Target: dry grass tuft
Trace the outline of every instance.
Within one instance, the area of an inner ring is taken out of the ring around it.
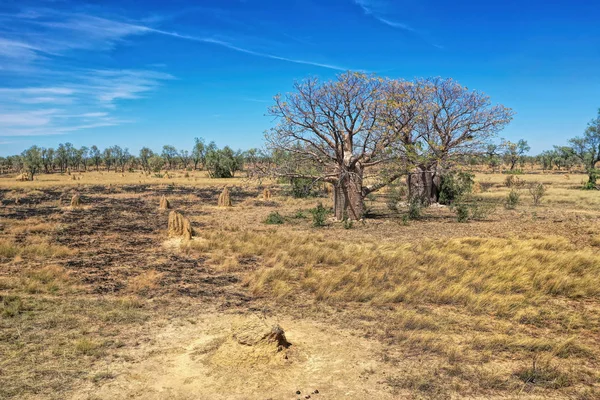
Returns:
[[[192,238],[194,232],[193,231],[190,220],[186,218],[180,213],[176,211],[171,211],[169,215],[168,224],[168,233],[170,237],[180,237],[189,240]]]
[[[81,204],[81,199],[79,194],[74,194],[72,198],[70,203],[71,207],[79,207]]]
[[[45,260],[53,258],[60,258],[72,255],[76,252],[67,247],[49,244],[45,241],[41,241],[37,243],[18,243],[5,239],[0,239],[0,260],[5,259],[38,259]]]
[[[142,295],[146,295],[150,292],[158,287],[163,276],[163,274],[155,270],[148,270],[128,280],[128,290],[133,293]]]
[[[218,206],[221,207],[230,207],[232,206],[232,202],[230,196],[230,192],[227,186],[223,188],[223,190],[218,199]]]
[[[262,194],[263,200],[267,201],[271,199],[272,195],[271,190],[269,188],[265,188],[263,191],[263,196]]]

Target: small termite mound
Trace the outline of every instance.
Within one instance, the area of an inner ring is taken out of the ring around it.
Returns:
[[[270,189],[269,188],[265,188],[263,191],[263,200],[267,201],[270,200],[271,200],[272,194]]]
[[[171,208],[170,203],[166,197],[166,196],[163,195],[160,200],[159,209],[162,210],[166,210]]]
[[[218,206],[221,207],[231,207],[232,205],[232,201],[231,201],[229,189],[225,187],[222,192],[219,196],[218,201]]]
[[[70,202],[71,207],[79,207],[81,204],[81,199],[79,194],[76,194],[72,196],[71,203]]]
[[[263,343],[265,344],[274,346],[280,351],[285,348],[288,348],[291,344],[287,341],[284,330],[277,324],[269,323],[265,321],[255,319],[233,329],[232,335],[236,342],[242,345],[251,346],[255,346]]]
[[[291,344],[286,338],[284,330],[278,324],[256,318],[234,326],[230,336],[221,338],[215,349],[211,349],[210,363],[223,367],[259,367],[263,365],[284,365],[290,361],[291,354],[290,349]]]
[[[189,240],[193,237],[193,230],[189,219],[184,217],[182,214],[176,211],[171,211],[169,215],[168,224],[168,233],[170,237],[177,237]]]

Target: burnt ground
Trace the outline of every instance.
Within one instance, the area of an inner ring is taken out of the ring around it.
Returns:
[[[69,208],[68,204],[74,191],[51,188],[20,196],[17,204],[3,191],[0,196],[4,210],[2,217],[8,221],[35,218],[58,224],[58,228],[52,233],[51,243],[68,247],[77,252],[66,260],[58,260],[54,263],[66,268],[74,279],[83,284],[90,293],[101,294],[117,294],[127,290],[127,280],[146,271],[154,270],[161,274],[159,288],[144,294],[148,297],[170,294],[195,298],[209,296],[212,302],[220,300],[223,304],[240,305],[250,300],[241,286],[239,276],[233,273],[218,272],[206,265],[204,258],[188,256],[180,252],[165,251],[163,243],[166,239],[168,212],[159,212],[156,199],[163,194],[182,198],[177,202],[186,209],[186,215],[190,217],[201,215],[202,211],[194,210],[194,203],[202,203],[213,199],[220,193],[218,188],[197,189],[169,186],[162,188],[153,188],[141,185],[120,187],[116,189],[99,186],[80,188],[76,191],[81,195],[82,208]],[[17,243],[24,240],[22,233],[14,238]],[[251,195],[239,191],[236,196],[243,198]]]

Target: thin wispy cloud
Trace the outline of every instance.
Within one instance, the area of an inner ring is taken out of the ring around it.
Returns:
[[[416,30],[407,24],[389,19],[386,15],[388,14],[388,9],[389,5],[387,1],[383,0],[353,0],[355,4],[359,6],[363,11],[367,15],[372,17],[382,23],[392,27],[402,29],[407,31],[416,32]]]
[[[0,88],[0,136],[16,136],[47,135],[65,133],[83,129],[119,125],[128,121],[113,116],[119,101],[142,98],[150,92],[155,90],[166,80],[173,79],[171,75],[159,72],[140,70],[78,70],[64,86],[44,87]],[[59,105],[68,108],[48,108]]]
[[[346,71],[346,67],[309,59],[292,57],[236,43],[235,39],[224,39],[218,36],[190,34],[160,28],[161,18],[142,20],[131,20],[47,9],[30,9],[12,14],[0,14],[0,78],[8,77],[0,89],[0,136],[21,136],[58,134],[99,127],[120,125],[131,120],[118,117],[121,103],[148,96],[174,77],[165,72],[152,70],[160,66],[152,65],[142,69],[109,69],[73,68],[68,65],[82,50],[100,54],[109,52],[120,46],[133,46],[137,37],[157,35],[219,47],[250,56],[302,65],[306,65],[338,71]]]
[[[436,48],[443,49],[443,47],[428,40],[426,33],[420,30],[414,28],[408,24],[395,20],[392,13],[394,3],[388,0],[353,0],[354,3],[361,8],[364,14],[375,19],[381,23],[391,27],[415,34],[428,43]]]

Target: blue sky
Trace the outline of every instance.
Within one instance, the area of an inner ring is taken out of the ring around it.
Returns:
[[[190,149],[196,136],[237,148],[259,147],[272,121],[265,113],[274,94],[290,90],[293,81],[310,75],[328,79],[347,68],[407,79],[432,76],[452,77],[468,87],[488,93],[494,101],[514,109],[518,115],[501,136],[514,140],[526,138],[534,154],[582,133],[600,106],[600,4],[595,0],[506,0],[501,2],[417,0],[219,0],[198,1],[76,0],[1,0],[0,5],[0,155],[19,153],[33,144],[49,147],[69,141],[78,146],[95,144],[102,148],[116,143],[136,153],[143,145],[159,150],[164,143]]]

